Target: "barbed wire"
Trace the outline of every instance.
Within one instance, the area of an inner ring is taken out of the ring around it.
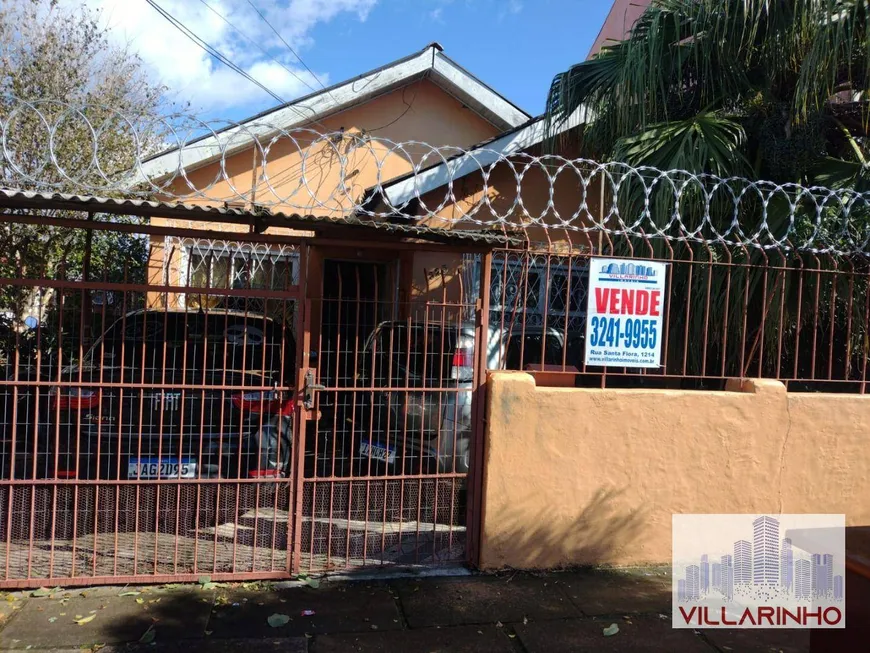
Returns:
[[[870,192],[702,174],[540,153],[545,130],[541,121],[517,129],[511,137],[472,147],[441,146],[419,141],[395,141],[357,129],[326,133],[307,127],[284,127],[276,117],[280,111],[245,122],[208,120],[181,113],[148,119],[101,104],[75,105],[52,99],[31,101],[0,95],[0,185],[7,188],[142,197],[205,204],[242,204],[268,210],[339,217],[351,215],[419,221],[435,226],[609,234],[769,249],[788,249],[833,254],[870,253]]]

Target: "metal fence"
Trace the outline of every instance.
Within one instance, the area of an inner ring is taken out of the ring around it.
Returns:
[[[312,246],[306,238],[216,231],[208,238],[184,227],[156,227],[134,219],[121,228],[108,216],[50,218],[2,211],[7,238],[23,244],[33,235],[39,242],[0,261],[4,313],[0,328],[0,587],[30,586],[213,579],[287,578],[297,573],[330,572],[374,566],[404,567],[461,564],[472,559],[469,491],[474,403],[481,381],[475,354],[480,337],[477,307],[465,292],[420,299],[401,297],[397,252],[370,259],[330,241],[330,256],[311,261]]]
[[[867,390],[868,324],[870,317],[870,261],[862,256],[844,256],[676,241],[622,237],[609,239],[600,246],[553,246],[523,251],[499,250],[493,256],[490,308],[490,321],[512,337],[506,352],[506,368],[570,375],[577,386],[722,389],[728,379],[758,377],[782,380],[790,391],[863,393]],[[661,368],[649,369],[586,366],[584,360],[589,262],[593,256],[667,262],[666,305],[663,321]]]
[[[847,188],[832,188],[660,169],[615,161],[603,162],[544,150],[545,123],[541,120],[504,136],[505,144],[487,143],[477,146],[437,146],[417,141],[396,141],[357,129],[326,133],[307,127],[282,124],[268,114],[248,121],[208,120],[182,113],[147,120],[98,103],[75,105],[55,98],[33,100],[3,94],[0,121],[0,183],[1,187],[195,202],[258,208],[264,214],[274,211],[389,219],[404,225],[426,220],[439,226],[569,232],[580,238],[635,236],[716,245],[845,255],[870,253],[870,193]],[[254,174],[243,183],[233,172],[243,151]],[[110,134],[114,140],[112,149],[103,145]],[[63,147],[74,138],[77,148]],[[548,240],[544,233],[532,240]]]

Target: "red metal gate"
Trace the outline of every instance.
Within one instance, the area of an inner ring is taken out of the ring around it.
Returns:
[[[57,265],[6,265],[0,279],[8,309],[0,332],[0,587],[225,579],[286,578],[299,571],[331,571],[369,565],[459,564],[473,557],[473,501],[468,499],[468,471],[480,457],[474,418],[479,407],[482,312],[465,294],[418,300],[400,294],[397,260],[318,261],[316,292],[307,276],[311,269],[305,239],[227,232],[225,242],[191,229],[145,225],[82,225],[82,221],[47,217],[53,237],[84,238],[84,260],[61,259]],[[0,218],[13,228],[25,218],[4,213]]]
[[[324,259],[321,288],[305,303],[300,441],[297,464],[296,529],[297,571],[331,571],[369,565],[411,566],[465,563],[473,550],[468,541],[469,516],[475,514],[468,499],[468,471],[474,465],[475,413],[481,379],[478,362],[482,310],[461,291],[449,299],[445,285],[440,299],[401,299],[395,265],[347,259]]]

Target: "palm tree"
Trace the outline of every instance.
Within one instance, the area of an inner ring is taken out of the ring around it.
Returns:
[[[710,175],[837,189],[847,199],[870,189],[867,142],[870,113],[867,92],[870,81],[870,44],[867,23],[870,8],[865,0],[653,0],[625,41],[605,47],[597,56],[555,76],[548,96],[546,120],[553,129],[583,105],[594,118],[581,135],[590,157],[667,170],[674,180]],[[692,357],[718,356],[732,375],[781,372],[782,363],[798,361],[795,376],[817,375],[818,357],[801,346],[800,329],[822,332],[842,353],[828,356],[840,373],[855,379],[856,356],[863,354],[867,275],[803,274],[796,269],[805,263],[798,253],[788,251],[783,267],[791,269],[773,276],[768,267],[769,254],[756,246],[727,251],[723,245],[679,244],[691,257],[719,261],[726,256],[745,265],[740,289],[749,308],[724,304],[721,274],[699,295],[685,269],[674,266],[672,318],[681,329],[687,323],[691,342],[721,341],[722,324],[744,324],[739,337],[749,344],[740,352],[691,347]],[[777,246],[781,252],[812,235],[812,245],[842,252],[855,249],[855,234],[866,237],[870,214],[863,200],[848,214],[831,202],[820,211],[786,193],[774,193],[766,204],[751,194],[740,202],[738,220],[744,234],[755,233],[761,223],[775,236],[754,245]],[[713,240],[732,226],[736,211],[724,194],[705,205],[706,194],[692,183],[678,206],[685,224],[708,224],[696,235]],[[674,190],[662,186],[651,194],[650,226],[667,224],[675,209]],[[617,200],[620,215],[629,222],[645,207],[638,182],[623,185]],[[865,257],[824,256],[822,266],[867,271]],[[765,346],[775,344],[782,355],[762,360]],[[817,294],[822,298],[809,312],[800,305]]]

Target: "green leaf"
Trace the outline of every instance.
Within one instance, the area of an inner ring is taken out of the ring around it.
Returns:
[[[96,616],[96,614],[92,614],[88,616],[76,619],[75,623],[81,626],[86,624],[94,620]]]
[[[127,596],[137,596],[141,594],[141,592],[137,591],[126,591],[128,592],[123,592],[118,595],[118,596],[122,597]]]
[[[612,623],[611,625],[603,629],[603,635],[606,637],[614,636],[619,632],[619,628],[616,623]]]
[[[41,587],[31,593],[31,597],[43,597],[50,596],[54,590],[45,587]]]
[[[303,579],[306,584],[310,587],[314,589],[318,589],[320,586],[320,581],[317,579],[307,577]]]
[[[156,635],[156,631],[153,623],[143,634],[139,639],[139,643],[146,644],[150,644],[155,641]]]
[[[290,618],[287,614],[275,613],[268,617],[267,621],[268,625],[274,628],[284,627],[290,620]]]

